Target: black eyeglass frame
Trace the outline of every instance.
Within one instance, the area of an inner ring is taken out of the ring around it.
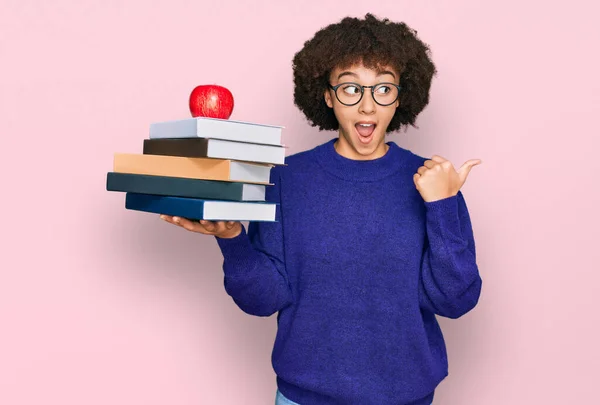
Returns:
[[[369,86],[364,86],[354,82],[345,82],[332,86],[329,82],[328,84],[329,88],[333,90],[337,100],[342,104],[346,106],[353,106],[359,103],[362,99],[364,95],[364,88],[370,88],[373,100],[380,106],[387,106],[391,105],[397,101],[400,96],[400,93],[402,86],[389,82],[385,82],[379,83],[375,85]],[[340,100],[337,94],[337,89],[343,85],[354,85],[361,89],[361,95],[358,100],[354,103],[350,104],[345,103]],[[375,87],[381,86],[382,85],[390,85],[396,87],[398,91],[396,98],[391,102],[387,104],[383,104],[377,101],[375,97],[374,90]]]

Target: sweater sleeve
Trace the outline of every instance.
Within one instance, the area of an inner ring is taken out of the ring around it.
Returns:
[[[444,199],[431,202],[425,202],[426,210],[426,224],[427,238],[421,264],[421,274],[419,286],[419,298],[421,308],[442,316],[455,319],[465,314],[475,307],[480,297],[482,282],[476,261],[476,250],[471,222],[463,194],[459,191],[457,195]]]
[[[269,316],[289,305],[292,301],[292,294],[285,267],[281,210],[280,204],[276,208],[276,222],[250,222],[247,233],[243,225],[241,234],[233,238],[228,239],[215,237],[223,255],[224,286],[226,291],[243,311],[249,314],[259,316]],[[271,169],[271,185],[266,187],[266,201],[280,203],[280,184],[281,178],[277,171],[278,167]]]

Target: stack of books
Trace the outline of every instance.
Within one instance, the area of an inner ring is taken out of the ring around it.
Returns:
[[[284,165],[286,147],[281,143],[282,126],[268,125],[247,122],[202,117],[151,123],[148,139],[144,139],[142,153],[115,153],[113,171],[107,173],[107,191],[125,192],[125,209],[184,217],[192,220],[231,221],[275,221],[276,203],[265,200],[266,187],[274,185],[270,181],[270,171],[276,165]]]

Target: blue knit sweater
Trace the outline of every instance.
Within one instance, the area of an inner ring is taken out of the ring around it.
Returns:
[[[267,200],[278,202],[277,222],[252,222],[239,236],[229,239],[215,238],[223,254],[224,285],[227,292],[244,312],[259,316],[268,316],[277,312],[278,329],[272,354],[272,362],[280,391],[289,399],[303,405],[430,405],[436,386],[449,374],[445,343],[435,315],[456,318],[471,310],[478,301],[482,283],[476,262],[475,247],[470,219],[462,192],[442,200],[426,203],[415,188],[413,175],[426,159],[391,142],[385,155],[373,160],[361,161],[344,158],[334,149],[335,138],[312,149],[286,157],[286,165],[272,168],[272,185],[267,188]]]

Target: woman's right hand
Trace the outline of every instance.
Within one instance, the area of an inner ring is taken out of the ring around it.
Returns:
[[[242,224],[238,221],[210,221],[206,220],[194,221],[185,218],[174,216],[164,215],[164,214],[159,216],[160,218],[172,224],[180,226],[189,231],[215,236],[221,238],[233,238],[239,235],[242,230]]]

